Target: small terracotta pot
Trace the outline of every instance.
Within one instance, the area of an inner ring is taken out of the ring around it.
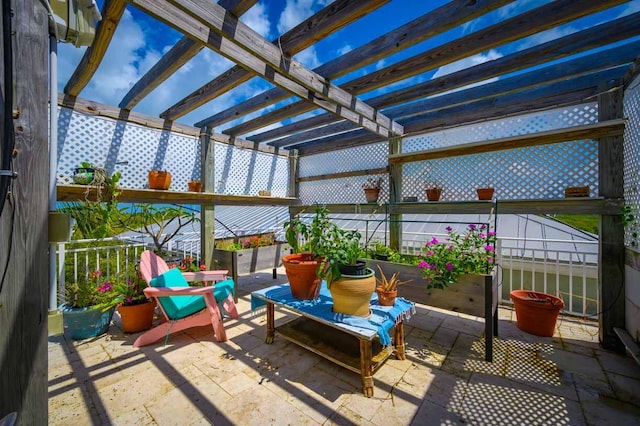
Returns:
[[[376,287],[376,292],[378,297],[378,301],[381,306],[394,306],[397,295],[397,290],[386,291],[381,287]]]
[[[166,171],[152,170],[148,172],[149,189],[167,190],[169,188],[171,181],[171,173]]]
[[[477,191],[478,199],[481,200],[491,200],[493,196],[494,192],[494,188],[479,188],[475,191]]]
[[[379,195],[380,189],[378,188],[364,188],[365,197],[368,204],[369,203],[373,203],[377,202]]]
[[[199,181],[192,181],[188,182],[188,190],[191,192],[201,192],[202,190],[202,183]]]
[[[439,201],[442,192],[442,188],[430,188],[425,190],[427,197],[428,201]]]

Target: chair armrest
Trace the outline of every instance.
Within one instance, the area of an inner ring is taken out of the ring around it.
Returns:
[[[208,286],[204,287],[148,287],[143,290],[145,295],[148,297],[171,296],[190,295],[201,295],[213,292],[215,286]]]
[[[202,281],[206,282],[217,281],[225,280],[227,278],[228,270],[213,270],[209,271],[187,272],[182,273],[185,280],[189,282],[198,281]]]

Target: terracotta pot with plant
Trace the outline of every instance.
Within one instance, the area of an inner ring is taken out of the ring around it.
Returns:
[[[413,280],[399,281],[398,272],[394,273],[388,280],[379,264],[378,268],[380,272],[380,278],[376,277],[376,292],[378,297],[378,301],[381,306],[394,306],[398,291],[398,286],[404,284],[411,282]]]
[[[382,184],[382,178],[380,177],[377,178],[369,177],[365,183],[363,184],[363,188],[367,204],[368,203],[377,203]]]
[[[149,188],[152,189],[165,190],[169,189],[171,182],[171,173],[167,171],[161,170],[151,170],[148,174],[148,180]]]
[[[291,291],[294,298],[303,300],[316,299],[320,290],[321,280],[318,274],[318,269],[328,250],[332,230],[335,225],[330,222],[327,209],[323,207],[318,207],[315,215],[310,224],[304,223],[298,218],[285,222],[284,227],[286,240],[291,247],[293,254],[284,256],[282,262],[285,268]],[[302,239],[303,245],[299,244]]]
[[[202,184],[200,180],[195,179],[193,180],[192,180],[187,183],[189,192],[201,192],[202,190]]]
[[[125,282],[120,282],[113,284],[111,293],[112,297],[110,300],[102,304],[103,309],[116,308],[120,316],[122,329],[126,333],[133,333],[149,329],[151,328],[156,305],[155,300],[148,300],[143,291],[147,286],[139,281],[135,282],[128,280]]]
[[[428,201],[439,201],[443,190],[442,186],[438,179],[432,174],[427,174],[425,181],[425,191]]]
[[[490,186],[482,188],[477,188],[476,190],[478,198],[478,200],[491,200],[493,197],[494,192],[494,188]]]

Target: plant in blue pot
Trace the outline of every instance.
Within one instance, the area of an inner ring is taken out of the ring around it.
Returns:
[[[90,273],[88,278],[66,286],[65,291],[65,303],[58,308],[63,312],[63,320],[65,331],[69,333],[70,337],[75,340],[79,340],[99,336],[107,332],[116,306],[104,307],[114,298],[112,282],[104,281],[102,269]]]

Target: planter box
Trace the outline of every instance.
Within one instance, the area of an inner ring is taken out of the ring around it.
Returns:
[[[414,302],[443,309],[475,316],[485,318],[486,361],[492,361],[492,338],[497,332],[498,280],[494,279],[496,268],[493,275],[484,275],[472,274],[462,275],[457,283],[450,286],[446,290],[436,289],[427,289],[420,270],[417,266],[402,264],[379,260],[367,259],[368,265],[379,275],[378,264],[387,278],[399,271],[399,279],[403,281],[411,279],[411,282],[398,287],[398,295]]]
[[[229,274],[233,279],[237,289],[239,275],[246,275],[256,271],[265,269],[272,268],[273,272],[273,279],[277,278],[276,268],[282,265],[282,258],[289,253],[290,249],[289,245],[285,243],[278,243],[273,245],[261,247],[239,250],[227,250],[214,248],[214,257],[218,263],[216,268],[229,270]]]

